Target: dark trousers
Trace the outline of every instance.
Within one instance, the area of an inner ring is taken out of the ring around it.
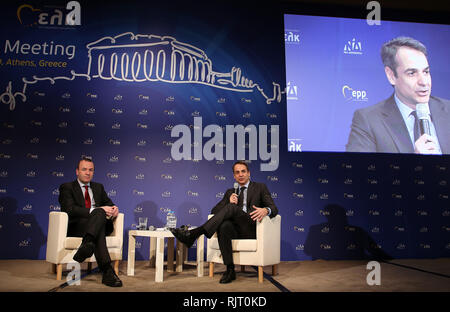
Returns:
[[[91,235],[94,239],[95,248],[94,253],[99,267],[103,272],[111,262],[110,256],[106,244],[106,236],[110,235],[113,231],[113,224],[111,220],[106,219],[106,214],[104,210],[100,208],[94,209],[88,218],[81,218],[76,222],[69,225],[68,232],[68,236],[83,237],[87,234]]]
[[[229,265],[233,264],[232,249],[232,239],[256,239],[256,222],[252,220],[248,214],[235,204],[227,204],[203,225],[203,227],[207,234],[205,235],[209,238],[217,231],[218,240],[224,264]]]

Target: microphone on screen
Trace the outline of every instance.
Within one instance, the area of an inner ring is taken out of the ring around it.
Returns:
[[[429,108],[427,104],[422,104],[418,103],[420,104],[416,104],[416,110],[417,116],[419,120],[419,127],[420,135],[426,134],[431,135],[430,126],[430,115]]]

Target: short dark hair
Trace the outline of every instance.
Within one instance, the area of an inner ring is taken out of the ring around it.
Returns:
[[[243,161],[238,161],[234,163],[232,167],[232,170],[234,174],[234,169],[236,165],[241,164],[239,165],[244,165],[246,168],[248,172],[249,170],[249,168],[247,163]]]
[[[427,57],[427,50],[424,44],[417,40],[410,37],[401,36],[393,39],[383,44],[381,51],[381,56],[383,64],[391,69],[394,73],[397,78],[396,68],[398,65],[395,60],[397,52],[400,47],[408,47],[417,50],[421,52]]]
[[[82,160],[83,161],[92,162],[93,164],[93,162],[92,158],[84,156],[82,156],[82,157],[79,161],[77,167],[78,170],[79,168],[79,166]]]

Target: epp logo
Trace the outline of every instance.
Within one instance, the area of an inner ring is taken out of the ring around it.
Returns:
[[[349,101],[368,102],[367,93],[365,90],[355,90],[349,86],[348,85],[344,85],[342,89],[342,93],[345,99]]]

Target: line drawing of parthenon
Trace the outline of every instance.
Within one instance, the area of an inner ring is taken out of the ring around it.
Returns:
[[[247,93],[257,91],[263,96],[267,104],[274,102],[281,102],[282,94],[285,94],[278,83],[272,82],[271,96],[256,82],[243,75],[241,69],[233,66],[229,72],[216,72],[212,62],[204,51],[199,48],[189,44],[181,42],[170,36],[166,36],[134,34],[130,32],[126,32],[113,37],[107,36],[101,38],[86,45],[88,61],[86,73],[77,73],[72,69],[69,76],[39,77],[35,75],[31,78],[22,77],[23,86],[22,90],[13,92],[12,81],[9,81],[4,93],[0,95],[0,102],[10,105],[10,110],[14,110],[16,105],[16,98],[20,98],[25,103],[27,99],[26,90],[28,85],[35,84],[45,80],[54,85],[58,80],[74,80],[78,77],[83,77],[89,81],[93,79],[123,81],[132,83],[161,82],[175,84],[198,84],[231,91]]]

